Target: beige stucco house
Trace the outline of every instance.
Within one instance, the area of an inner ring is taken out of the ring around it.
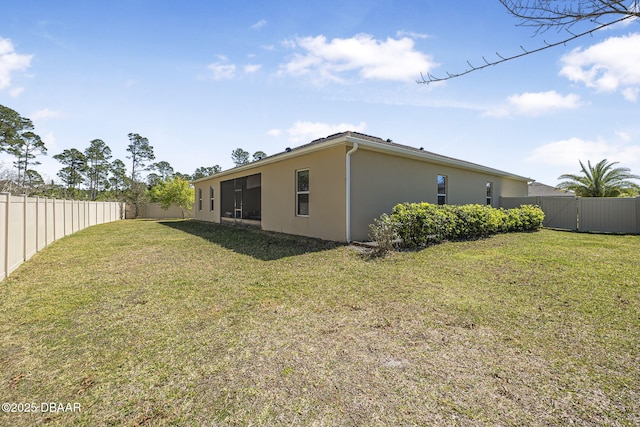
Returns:
[[[499,196],[513,197],[527,195],[528,178],[407,146],[355,132],[345,132],[326,137],[284,152],[195,181],[194,219],[219,223],[233,223],[258,226],[265,230],[301,235],[336,241],[368,240],[370,223],[384,212],[389,213],[397,203],[423,201],[432,203],[462,204],[473,203],[499,206]]]

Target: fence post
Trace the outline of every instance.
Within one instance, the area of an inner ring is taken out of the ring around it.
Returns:
[[[8,277],[9,257],[9,235],[10,211],[11,193],[0,193],[5,199],[6,204],[5,209],[5,216],[4,233],[5,237],[4,246],[4,256],[2,261],[4,264],[3,275],[3,279]]]
[[[636,234],[640,234],[640,196],[637,196],[636,199]]]
[[[27,259],[27,245],[28,215],[27,208],[28,210],[27,196],[26,194],[22,194],[23,199],[22,204],[23,202],[23,254],[22,258],[24,263]]]
[[[581,197],[577,196],[575,199],[576,201],[576,218],[577,216],[576,225],[576,231],[581,231],[581,226],[580,222],[581,218]]]
[[[45,197],[44,202],[44,247],[48,246],[49,224],[48,205],[49,199]]]
[[[36,229],[35,230],[35,247],[36,253],[39,252],[39,231],[40,221],[39,223],[40,217],[39,213],[40,203],[39,196],[36,196],[36,202],[35,206],[36,212],[35,217],[36,215],[35,225]]]

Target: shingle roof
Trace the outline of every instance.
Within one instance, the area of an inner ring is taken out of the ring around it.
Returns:
[[[434,160],[441,160],[448,163],[454,162],[459,165],[465,165],[475,169],[478,168],[495,171],[502,174],[525,179],[530,180],[529,178],[517,176],[517,175],[491,168],[475,163],[446,156],[425,150],[422,147],[418,148],[396,143],[389,139],[384,140],[384,139],[352,131],[346,131],[315,140],[305,145],[297,148],[306,147],[334,139],[338,139],[347,136],[375,143],[384,146],[391,147],[428,156],[429,157]]]
[[[560,196],[558,197],[566,196],[575,196],[575,193],[571,191],[557,190],[555,187],[549,186],[539,182],[531,182],[528,187],[528,196]]]
[[[531,180],[528,178],[491,168],[478,164],[450,157],[427,151],[422,148],[418,148],[396,143],[389,139],[385,139],[352,131],[345,131],[314,140],[308,143],[292,148],[288,148],[284,151],[265,157],[248,165],[243,165],[221,172],[225,174],[241,168],[246,168],[250,165],[258,166],[261,163],[271,162],[276,158],[283,155],[300,151],[304,151],[318,145],[343,138],[348,137],[371,143],[384,151],[386,150],[398,152],[412,153],[418,156],[427,158],[433,161],[441,161],[445,163],[454,164],[460,167],[466,166],[476,170],[480,169],[506,176],[510,176],[518,179]]]

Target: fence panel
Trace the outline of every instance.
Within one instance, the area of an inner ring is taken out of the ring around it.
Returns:
[[[73,200],[63,200],[64,208],[64,235],[66,236],[71,234],[74,232],[73,227]]]
[[[45,216],[46,220],[45,237],[45,247],[51,243],[55,240],[55,213],[54,200],[49,199],[45,199]]]
[[[47,246],[46,239],[47,215],[46,206],[46,199],[41,198],[37,197],[36,207],[37,211],[37,246],[36,250],[39,251]]]
[[[541,197],[541,202],[539,205],[545,213],[544,225],[545,227],[572,230],[578,230],[578,210],[576,198],[559,196],[560,197]]]
[[[528,197],[500,197],[500,207],[507,209],[510,209],[519,207],[522,205],[531,204],[540,206],[541,202],[541,196],[530,196]]]
[[[536,204],[541,207],[545,214],[544,226],[547,227],[586,232],[601,232],[635,234],[640,234],[640,197],[632,198],[591,198],[556,196],[538,196],[534,197],[512,197],[500,199],[501,207],[506,208],[513,208],[525,204]]]
[[[169,209],[165,210],[162,209],[159,203],[150,203],[145,206],[144,213],[144,218],[183,218],[183,213],[182,209],[178,206],[170,206]],[[188,217],[192,216],[192,210],[185,210],[184,217]]]
[[[97,223],[104,223],[104,202],[98,202],[97,205]]]
[[[37,252],[37,241],[38,237],[37,234],[38,230],[37,203],[37,198],[29,198],[25,197],[24,200],[24,220],[23,224],[24,230],[24,258],[28,259]]]
[[[6,270],[7,262],[7,246],[6,242],[8,242],[8,212],[10,200],[10,195],[7,193],[0,193],[0,280],[2,280],[8,275]]]
[[[96,221],[97,217],[96,210],[97,208],[95,203],[93,203],[89,205],[89,209],[88,211],[89,215],[88,222],[88,226],[96,225]]]
[[[0,280],[4,279],[21,264],[54,241],[64,236],[83,229],[87,223],[86,213],[93,207],[93,212],[97,214],[95,206],[99,204],[100,215],[93,216],[102,219],[104,223],[121,219],[122,204],[117,202],[81,202],[21,196],[13,196],[8,193],[0,193]],[[108,215],[104,212],[113,212],[113,215]]]
[[[53,199],[54,207],[54,240],[64,237],[65,221],[64,214],[65,216],[64,205],[65,201],[63,200]]]
[[[139,207],[138,218],[152,218],[156,219],[173,218],[193,218],[193,209],[188,209],[184,211],[184,216],[182,210],[179,206],[173,205],[166,210],[162,209],[159,203],[148,203]],[[127,203],[126,208],[126,218],[135,218],[135,207]]]
[[[636,233],[638,230],[637,217],[637,200],[630,198],[579,198],[579,231],[605,232],[622,233]]]
[[[6,267],[5,269],[7,276],[23,262],[25,251],[25,226],[24,228],[25,206],[24,197],[9,195],[9,203],[7,223],[8,225],[7,230]]]

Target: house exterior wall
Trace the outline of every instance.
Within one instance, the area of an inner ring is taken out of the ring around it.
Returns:
[[[345,140],[336,144],[307,147],[304,151],[283,153],[276,158],[232,170],[195,183],[196,197],[193,216],[196,220],[221,222],[221,182],[255,174],[261,174],[261,213],[260,228],[267,230],[345,242],[346,237],[346,153],[354,147],[354,141]],[[457,164],[455,159],[445,159],[443,164],[417,152],[405,150],[393,150],[393,146],[372,145],[365,141],[351,155],[350,240],[368,240],[369,224],[383,213],[389,213],[396,204],[404,202],[438,202],[437,175],[447,176],[447,204],[487,204],[486,183],[492,182],[492,206],[499,207],[500,197],[527,196],[527,178],[504,176],[501,172],[478,166]],[[296,172],[300,170],[309,170],[309,216],[296,215]],[[214,211],[210,209],[210,189],[212,185],[215,193]],[[202,208],[200,209],[200,190],[202,195]]]
[[[420,202],[437,203],[437,175],[446,175],[447,197],[447,204],[486,204],[486,183],[491,182],[493,186],[492,206],[499,207],[499,196],[527,196],[527,182],[495,175],[467,170],[426,161],[391,155],[365,149],[360,149],[351,156],[351,239],[356,240],[368,240],[369,224],[383,213],[389,213],[396,204],[406,202]]]
[[[345,211],[346,207],[345,194],[345,146],[341,145],[286,158],[279,161],[221,176],[214,176],[207,180],[195,182],[195,190],[194,219],[220,223],[221,182],[257,173],[261,173],[261,229],[338,241],[345,241]],[[309,191],[309,216],[296,216],[296,171],[308,169],[310,178]],[[215,187],[214,210],[210,211],[209,186]],[[199,190],[202,190],[203,200],[201,210],[199,204]]]

